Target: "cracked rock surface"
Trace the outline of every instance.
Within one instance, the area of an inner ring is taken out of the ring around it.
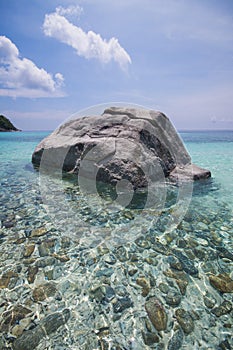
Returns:
[[[115,185],[118,181],[125,180],[129,181],[134,188],[144,188],[151,182],[162,181],[166,178],[176,183],[180,181],[195,180],[211,177],[210,171],[201,168],[191,163],[190,157],[174,127],[168,118],[163,113],[151,110],[112,107],[105,110],[101,116],[89,116],[72,119],[62,125],[46,138],[37,146],[32,156],[32,162],[37,167],[41,164],[48,169],[55,169],[78,174],[87,178],[93,178],[97,180]]]

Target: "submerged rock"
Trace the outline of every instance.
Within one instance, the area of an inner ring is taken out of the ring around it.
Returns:
[[[41,285],[40,285],[34,289],[33,294],[33,299],[36,301],[42,301],[49,297],[50,297],[55,295],[57,291],[56,284],[53,282],[48,282]]]
[[[188,286],[189,281],[189,277],[188,276],[184,271],[180,271],[172,269],[167,269],[169,270],[164,271],[165,276],[175,279],[176,282],[179,288],[182,295],[185,295],[187,286]]]
[[[167,315],[164,308],[162,304],[156,297],[151,297],[145,304],[145,308],[149,318],[154,327],[159,331],[166,330],[167,326]]]
[[[229,251],[229,250],[222,246],[217,246],[216,249],[218,250],[219,254],[220,257],[229,259],[229,260],[233,261],[233,253]]]
[[[113,309],[114,313],[122,313],[124,310],[133,306],[133,303],[131,299],[127,296],[127,297],[120,298],[113,300]]]
[[[182,329],[178,329],[173,335],[171,339],[170,339],[168,343],[168,348],[166,349],[171,350],[177,350],[181,348],[183,341],[183,333]]]
[[[230,277],[230,276],[225,273],[217,275],[211,275],[209,276],[209,280],[212,286],[219,291],[225,293],[232,293],[233,291],[233,281]]]
[[[3,274],[0,278],[0,289],[2,289],[9,288],[9,284],[13,281],[17,279],[18,275],[17,273],[11,270],[8,271],[4,273]],[[14,282],[13,284],[15,284]]]
[[[26,258],[30,257],[34,251],[35,249],[35,244],[27,244],[24,249],[23,257],[24,256]]]
[[[166,303],[171,306],[177,306],[179,305],[181,301],[181,297],[180,293],[175,290],[170,290],[166,296],[165,297]]]
[[[190,334],[194,329],[194,324],[193,319],[188,311],[187,311],[183,309],[177,309],[175,313],[175,315],[179,324],[183,330],[185,332],[183,333]]]
[[[177,250],[175,250],[173,251],[175,255],[179,260],[182,266],[184,271],[190,275],[196,275],[198,274],[198,270],[195,266],[193,262],[185,255],[179,251]]]
[[[161,181],[167,178],[176,182],[207,178],[211,176],[210,171],[201,168],[191,163],[191,159],[175,129],[170,121],[163,113],[151,110],[112,107],[105,110],[101,116],[90,116],[70,120],[62,125],[37,146],[32,156],[32,162],[37,168],[42,163],[42,167],[48,171],[56,169],[78,174],[85,178],[97,180],[115,185],[120,180],[125,179],[130,181],[134,188],[146,187],[149,182]]]
[[[220,343],[218,349],[219,350],[231,350],[232,348],[227,339],[226,339]]]
[[[145,345],[148,345],[149,346],[159,342],[159,338],[157,334],[152,332],[142,332],[142,335]]]
[[[232,308],[232,303],[230,301],[224,300],[221,305],[218,305],[220,306],[214,308],[213,310],[212,308],[212,312],[218,317],[219,317],[226,314],[230,313],[233,307]]]
[[[43,338],[50,335],[51,333],[55,332],[58,328],[66,323],[70,317],[70,313],[69,309],[65,309],[61,312],[58,312],[47,316],[42,320],[40,321],[39,325],[34,328],[31,330],[26,331],[18,338],[14,341],[12,346],[14,350],[30,350],[35,349]]]
[[[216,300],[213,295],[208,292],[204,295],[204,297],[203,298],[205,306],[211,309],[212,308],[215,306],[216,302]]]
[[[22,319],[25,318],[28,314],[32,313],[32,311],[24,306],[20,305],[14,305],[10,310],[3,313],[2,318],[3,319],[0,325],[0,331],[4,332],[9,331],[10,328]]]
[[[136,283],[140,286],[142,287],[142,296],[145,297],[149,294],[150,288],[150,284],[148,280],[144,277],[139,277],[136,279]]]
[[[29,266],[28,268],[27,275],[27,279],[29,283],[33,283],[35,279],[37,272],[38,274],[39,268],[36,266]]]
[[[46,228],[42,227],[40,228],[38,228],[31,231],[31,237],[39,237],[45,235],[47,232]]]

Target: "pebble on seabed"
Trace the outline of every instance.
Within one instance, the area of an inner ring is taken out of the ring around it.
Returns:
[[[231,318],[232,306],[229,293],[233,293],[233,283],[232,276],[221,268],[232,262],[232,253],[228,247],[233,229],[232,213],[224,206],[218,205],[213,209],[195,199],[186,218],[177,229],[159,239],[162,234],[157,226],[148,232],[140,230],[140,235],[136,241],[131,244],[112,245],[107,242],[94,243],[91,231],[84,237],[72,235],[74,228],[72,223],[67,224],[65,235],[52,225],[42,205],[36,185],[33,189],[25,182],[23,192],[19,196],[21,204],[13,199],[8,187],[3,187],[4,203],[11,196],[8,207],[4,207],[0,217],[1,223],[0,244],[3,264],[0,275],[0,324],[1,330],[0,347],[10,346],[15,350],[42,349],[45,339],[51,348],[71,349],[75,347],[87,350],[100,347],[108,349],[110,342],[113,350],[130,349],[134,346],[140,349],[151,348],[174,350],[190,347],[191,343],[198,347],[203,328],[205,332],[205,345],[221,349],[229,349],[233,346],[231,338],[232,322]],[[122,232],[126,235],[127,231],[119,213],[108,219],[109,228],[104,223],[108,213],[102,213],[102,222],[87,208],[82,208],[85,198],[76,209],[82,211],[86,219],[90,218],[97,226],[96,235],[113,229],[115,225],[122,225]],[[133,215],[129,210],[124,218],[131,221],[131,233],[138,232],[139,228],[133,225]],[[73,196],[80,196],[76,189],[71,186]],[[75,232],[81,232],[83,227],[77,227]],[[134,338],[134,345],[129,343]],[[211,218],[217,218],[209,220],[208,212]]]

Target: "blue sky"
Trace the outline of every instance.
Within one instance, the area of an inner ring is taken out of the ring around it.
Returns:
[[[22,130],[52,130],[73,113],[93,105],[111,102],[122,102],[139,104],[152,109],[160,110],[169,116],[177,129],[233,129],[233,0],[143,0],[119,0],[115,2],[107,0],[52,0],[48,1],[36,0],[1,0],[0,5],[0,114],[6,115]]]

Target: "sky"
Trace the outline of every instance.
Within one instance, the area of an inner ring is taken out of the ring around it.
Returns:
[[[207,129],[233,129],[233,0],[124,0],[113,1],[105,0],[19,0],[0,0],[0,113],[6,116],[19,128],[25,130],[53,130],[70,116],[77,112],[98,104],[130,103],[161,111],[167,115],[178,130]]]

